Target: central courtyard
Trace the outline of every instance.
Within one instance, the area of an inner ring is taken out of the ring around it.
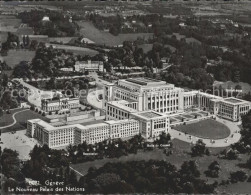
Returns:
[[[230,129],[225,125],[221,123],[211,119],[207,119],[205,120],[204,120],[185,125],[181,125],[175,126],[174,130],[175,129],[184,133],[198,137],[202,138],[213,139],[222,139],[228,137],[230,134]]]

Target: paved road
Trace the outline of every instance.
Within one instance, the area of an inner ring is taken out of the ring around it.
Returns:
[[[89,91],[88,95],[87,96],[87,102],[94,107],[99,109],[103,109],[103,105],[102,100],[98,100],[98,96],[99,94],[103,94],[103,90],[101,89],[102,90],[97,90]]]
[[[12,79],[18,81],[19,81],[21,85],[22,84],[25,88],[26,86],[30,91],[30,93],[28,95],[28,101],[32,104],[38,107],[41,107],[41,97],[43,97],[52,98],[54,93],[56,92],[50,91],[45,91],[38,89],[35,87],[23,81],[23,79]]]
[[[194,136],[190,139],[188,134],[185,135],[185,134],[177,130],[173,129],[172,128],[169,132],[173,140],[175,138],[186,142],[195,144],[198,139],[202,139],[204,143],[205,143],[207,147],[226,147],[230,146],[230,145],[238,142],[241,137],[240,133],[236,133],[240,131],[240,128],[238,127],[238,123],[235,123],[227,120],[221,119],[217,117],[216,121],[220,122],[227,126],[230,130],[230,134],[227,138],[222,139],[219,139],[215,140],[215,143],[211,143],[211,139],[204,139]],[[227,139],[227,141],[226,143],[226,139]],[[233,134],[233,138],[232,136]]]
[[[8,128],[14,126],[17,122],[15,117],[17,113],[18,114],[27,110],[29,109],[25,109],[20,111],[19,111],[15,113],[12,115],[13,120],[13,124],[12,122],[11,124],[6,126],[0,127],[0,131],[2,129]]]

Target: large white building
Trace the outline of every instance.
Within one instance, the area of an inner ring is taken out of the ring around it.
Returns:
[[[66,146],[70,144],[75,145],[82,144],[85,140],[87,144],[92,144],[104,141],[105,140],[109,140],[119,138],[125,138],[134,136],[139,134],[139,121],[132,119],[113,121],[107,121],[100,123],[89,125],[84,125],[78,124],[59,126],[54,126],[51,124],[39,119],[27,120],[27,129],[26,133],[28,136],[36,138],[42,145],[47,144],[50,148],[54,148]]]
[[[234,121],[240,120],[241,116],[247,113],[251,108],[251,104],[250,102],[231,97],[232,98],[226,98],[194,90],[195,91],[190,91],[180,88],[178,88],[171,84],[162,81],[146,78],[132,78],[120,80],[115,84],[108,84],[104,86],[104,92],[103,107],[106,111],[106,118],[111,119],[118,120],[131,117],[129,116],[137,112],[148,111],[154,111],[160,113],[165,113],[166,115],[183,112],[194,107],[198,108],[227,119]]]
[[[81,107],[80,106],[80,102],[79,98],[57,98],[55,99],[42,99],[41,102],[41,109],[46,112],[61,111],[61,110],[66,111],[72,109]]]
[[[104,87],[104,107],[106,110],[107,102],[119,100],[125,100],[130,101],[130,103],[136,111],[141,111],[152,110],[163,113],[173,113],[182,112],[184,108],[183,103],[183,97],[184,89],[178,88],[171,84],[167,84],[166,82],[147,78],[130,78],[132,79],[119,80],[117,84],[109,84]]]
[[[77,61],[74,66],[75,67],[75,71],[80,72],[90,71],[90,72],[94,71],[98,71],[103,72],[104,70],[104,66],[102,61],[93,61],[87,60],[89,61]]]
[[[163,132],[168,133],[170,127],[170,123],[169,118],[167,115],[153,111],[144,111],[142,112],[132,113],[130,117],[131,118],[136,120],[139,121],[139,130],[142,136],[147,139],[156,138]]]

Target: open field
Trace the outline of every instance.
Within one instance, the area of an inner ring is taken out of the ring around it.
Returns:
[[[56,49],[62,49],[73,53],[79,55],[77,54],[82,55],[88,55],[93,56],[99,53],[95,50],[90,49],[88,48],[80,47],[65,45],[56,44],[52,44],[48,43],[48,44],[45,45],[50,45],[54,47]]]
[[[13,16],[0,15],[0,31],[5,32],[16,32],[17,30],[17,29],[21,23],[21,20],[16,18],[17,17]]]
[[[1,131],[2,133],[14,131],[18,131],[21,130],[26,129],[26,124],[27,120],[39,118],[43,120],[46,120],[46,118],[41,115],[33,111],[27,110],[26,111],[19,113],[15,116],[17,123],[14,125],[10,127],[2,129]],[[11,124],[13,122],[12,115],[16,112],[21,110],[22,109],[18,109],[14,111],[12,109],[11,114],[4,114],[3,118],[7,120],[7,122],[6,124],[2,123],[2,124],[0,123],[2,127]]]
[[[250,182],[243,182],[241,183],[237,183],[219,187],[218,191],[223,194],[223,193],[236,194],[250,194],[251,190],[251,187]]]
[[[23,50],[9,50],[7,56],[3,56],[2,58],[3,58],[9,67],[14,68],[18,63],[19,65],[20,61],[31,61],[35,55],[35,51]]]
[[[230,133],[230,130],[225,125],[213,120],[209,119],[201,121],[195,123],[184,125],[180,125],[175,127],[175,129],[183,132],[187,132],[188,134],[193,135],[199,137],[211,139],[220,139],[228,137]]]
[[[76,164],[71,164],[70,166],[84,175],[87,173],[89,168],[92,167],[100,168],[105,164],[109,162],[117,162],[136,161],[145,160],[147,161],[152,159],[155,160],[163,160],[170,163],[175,165],[178,168],[180,168],[184,161],[195,160],[197,163],[201,174],[201,178],[207,180],[209,184],[215,181],[219,183],[223,180],[229,179],[230,173],[235,171],[240,170],[239,164],[245,163],[249,157],[248,155],[241,155],[240,159],[236,160],[230,160],[222,159],[218,158],[218,154],[227,148],[210,148],[210,156],[196,157],[191,157],[190,153],[191,149],[191,144],[187,143],[175,139],[171,142],[173,142],[173,149],[172,147],[173,155],[167,156],[164,154],[162,149],[154,149],[151,151],[140,151],[136,154],[129,154],[128,156],[124,156],[119,158],[109,159],[96,160],[94,161]],[[250,187],[247,183],[240,183],[236,184],[231,184],[227,186],[218,186],[217,191],[221,193],[225,192],[232,193],[249,193]],[[219,178],[214,178],[206,177],[205,172],[210,164],[216,160],[220,165],[221,170],[219,174]],[[250,177],[251,173],[251,170],[245,169],[244,170]],[[243,187],[240,192],[237,187]]]
[[[1,42],[5,42],[7,40],[7,36],[8,36],[7,32],[4,32],[0,31],[0,40]],[[0,26],[0,28],[1,28],[1,27]]]
[[[49,42],[56,42],[63,43],[63,44],[71,42],[73,39],[76,39],[76,37],[49,37]]]
[[[12,110],[11,113],[11,114],[4,113],[2,117],[0,117],[0,127],[6,126],[9,125],[14,122],[13,117],[12,119],[12,115],[19,111],[23,110],[21,109],[14,109],[16,110]]]
[[[89,39],[93,41],[98,44],[103,44],[111,46],[121,45],[125,40],[127,41],[131,41],[135,40],[139,37],[145,38],[152,37],[152,33],[138,33],[124,34],[120,34],[117,36],[115,36],[111,34],[108,32],[101,31],[94,26],[91,22],[81,21],[82,22],[78,22],[78,24],[80,27],[80,34]]]

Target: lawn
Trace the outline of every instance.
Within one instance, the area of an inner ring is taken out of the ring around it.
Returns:
[[[124,41],[133,41],[137,39],[139,37],[145,38],[147,39],[153,35],[152,33],[136,33],[124,34],[120,34],[117,36],[115,36],[111,34],[108,32],[101,31],[94,26],[91,22],[81,21],[79,22],[77,22],[80,27],[80,34],[89,39],[93,41],[98,44],[103,44],[111,46],[121,45],[123,42]]]
[[[50,44],[52,43],[46,45],[50,45],[57,49],[61,49],[65,50],[69,52],[71,52],[77,55],[79,54],[80,55],[87,55],[94,56],[99,53],[95,50],[89,49],[90,48],[79,47],[66,45],[54,44]]]
[[[180,168],[184,161],[194,160],[198,163],[198,168],[201,174],[200,178],[208,181],[208,183],[212,183],[216,181],[219,183],[223,180],[229,179],[230,173],[235,171],[240,170],[239,164],[246,162],[249,157],[248,155],[241,155],[239,160],[230,160],[222,159],[218,158],[218,154],[228,148],[210,148],[210,156],[205,155],[201,157],[191,157],[190,153],[191,151],[191,145],[188,143],[176,139],[172,140],[173,146],[172,151],[174,152],[169,157],[164,154],[162,149],[155,149],[151,151],[140,151],[136,154],[132,154],[118,158],[97,160],[89,162],[82,163],[76,164],[71,164],[70,166],[85,175],[90,167],[94,167],[99,168],[105,164],[109,162],[114,162],[114,163],[118,162],[135,161],[145,160],[147,161],[152,159],[155,160],[163,160],[170,163],[175,165],[178,168]],[[237,184],[231,184],[227,186],[219,186],[217,189],[218,192],[223,193],[224,191],[230,193],[249,193],[251,188],[250,187],[250,183],[239,183]],[[205,172],[210,164],[216,160],[220,165],[221,172],[220,170],[219,178],[214,178],[206,177]],[[249,176],[251,174],[251,170],[244,169]],[[238,190],[238,187],[242,187],[241,191]],[[80,176],[77,174],[78,178]]]
[[[14,121],[12,117],[13,114],[17,112],[23,110],[21,109],[18,109],[11,111],[11,114],[4,113],[2,117],[0,117],[0,127],[1,127],[9,125],[14,122]]]
[[[47,120],[46,118],[35,112],[30,110],[26,110],[26,111],[20,113],[15,116],[17,123],[14,125],[8,128],[5,128],[1,130],[2,133],[7,132],[13,131],[17,131],[21,130],[26,129],[26,124],[27,120],[39,118],[43,120]],[[12,123],[13,121],[11,116],[16,112],[22,110],[20,109],[11,112],[7,117],[5,116],[6,114],[4,116],[8,121],[10,123],[3,125],[1,123],[1,126],[4,126]]]
[[[228,137],[230,135],[230,131],[227,126],[214,120],[208,119],[206,120],[205,120],[197,122],[191,124],[183,125],[176,126],[175,129],[183,132],[187,132],[189,134],[199,137],[213,139],[220,139]]]
[[[16,65],[20,63],[20,61],[31,61],[35,55],[35,51],[23,50],[9,50],[7,56],[3,56],[2,58],[3,58],[9,67],[14,68],[15,66]]]

